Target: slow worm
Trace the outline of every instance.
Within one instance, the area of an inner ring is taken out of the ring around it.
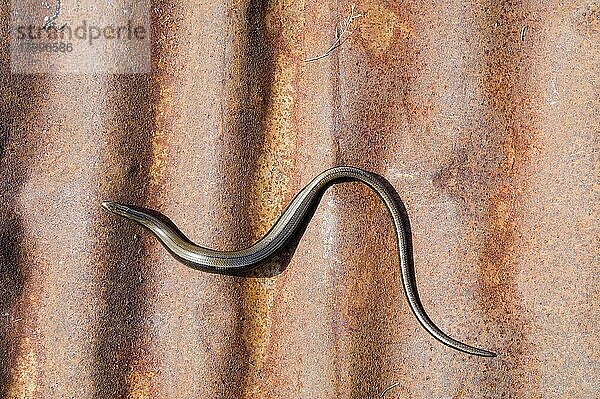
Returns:
[[[102,206],[109,211],[133,220],[150,230],[174,257],[183,263],[198,270],[211,273],[232,274],[246,271],[253,268],[263,261],[273,256],[285,247],[295,235],[299,233],[326,189],[333,184],[344,181],[358,181],[364,183],[376,192],[385,204],[392,218],[397,238],[401,274],[404,291],[410,307],[415,316],[428,333],[444,344],[459,351],[477,356],[494,357],[495,353],[470,346],[450,337],[434,324],[425,311],[420,301],[416,285],[414,271],[409,252],[410,248],[403,216],[404,209],[394,188],[380,176],[354,167],[342,166],[332,168],[321,173],[299,192],[266,235],[250,247],[235,251],[219,251],[206,248],[195,244],[189,240],[174,226],[141,209],[112,202],[103,202]]]

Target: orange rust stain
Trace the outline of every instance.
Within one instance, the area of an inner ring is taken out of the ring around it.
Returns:
[[[282,0],[275,3],[265,17],[265,24],[268,32],[277,32],[279,45],[284,48],[287,54],[292,57],[302,58],[302,42],[305,19],[304,15],[305,11],[305,2],[302,0],[298,1],[294,0]]]
[[[144,365],[138,362],[133,364],[126,378],[128,389],[128,398],[135,399],[145,399],[153,397],[152,386],[152,381],[156,374],[155,372],[149,370]]]
[[[600,36],[600,2],[591,2],[591,3],[578,9],[574,14],[573,21],[573,25],[576,31],[583,36],[596,39],[599,34]]]
[[[275,48],[274,64],[269,103],[265,114],[263,143],[256,164],[253,186],[251,190],[253,202],[249,211],[254,239],[258,239],[266,233],[283,211],[291,192],[289,174],[293,167],[296,144],[296,134],[293,124],[293,112],[295,100],[295,91],[294,84],[297,78],[297,66],[294,60],[302,58],[302,42],[304,23],[304,1],[283,0],[271,3],[265,17],[265,29]],[[264,398],[260,383],[272,326],[271,313],[277,277],[272,278],[250,279],[245,280],[242,287],[244,291],[245,339],[249,362],[249,367],[247,379],[242,397],[249,398]],[[278,259],[274,259],[265,267],[271,270],[274,276],[281,268]]]
[[[292,111],[294,103],[294,89],[293,85],[297,68],[288,56],[281,56],[276,60],[274,80],[272,91],[272,101],[267,111],[267,120],[265,130],[265,135],[262,152],[257,161],[257,174],[253,194],[259,206],[252,211],[254,229],[260,237],[267,231],[284,206],[289,182],[287,176],[293,165],[296,136],[292,126]]]
[[[152,18],[155,22],[155,26],[161,28],[152,33],[155,38],[153,47],[158,50],[153,62],[152,68],[154,72],[152,79],[154,84],[158,89],[155,112],[155,127],[152,133],[151,150],[151,162],[149,170],[149,181],[151,186],[157,186],[163,181],[168,161],[168,135],[171,123],[173,109],[174,85],[178,79],[177,74],[178,68],[176,62],[177,57],[173,56],[179,49],[178,37],[180,37],[179,21],[184,20],[176,6],[169,8],[169,12],[165,12],[163,5],[152,8]]]
[[[517,206],[511,198],[512,186],[504,185],[489,203],[488,243],[482,259],[487,266],[484,270],[485,282],[489,290],[493,290],[493,295],[499,302],[502,306],[505,312],[510,313],[517,310],[516,305],[506,298],[507,295],[512,289],[507,290],[507,286],[513,285],[512,278],[507,278],[507,273],[511,268],[512,258],[514,251],[515,240],[514,233],[516,226],[516,215],[518,211]]]
[[[11,371],[13,376],[13,381],[8,390],[8,399],[23,399],[35,397],[37,389],[38,362],[37,357],[30,339],[29,337],[24,337],[20,344],[19,351],[20,355],[15,362],[16,364]]]
[[[171,108],[172,96],[172,91],[169,87],[161,86],[159,93],[159,98],[157,102],[156,117],[156,124],[157,128],[153,131],[151,147],[152,150],[151,163],[149,171],[150,184],[153,186],[158,186],[163,179],[167,164],[168,157],[167,135],[165,126],[167,125],[167,116],[168,112]]]
[[[279,55],[275,61],[275,68],[270,105],[267,109],[263,147],[258,159],[252,194],[254,201],[250,211],[254,239],[258,239],[265,234],[280,215],[287,204],[286,200],[290,193],[290,182],[289,173],[292,169],[296,143],[296,134],[293,128],[294,86],[296,75],[296,66],[292,58],[286,55]],[[244,281],[243,286],[245,294],[244,312],[246,316],[245,325],[245,338],[250,360],[250,365],[248,379],[243,397],[261,397],[259,382],[262,374],[266,348],[270,338],[271,324],[271,311],[277,277],[250,279]],[[275,272],[281,268],[276,258],[267,267]]]
[[[405,23],[401,22],[396,14],[392,11],[381,5],[377,4],[376,6],[357,10],[363,14],[358,21],[359,32],[362,42],[369,52],[378,57],[384,55],[393,42],[396,36],[402,40],[406,40],[410,33],[410,29]]]
[[[537,133],[535,117],[534,88],[529,85],[531,60],[523,53],[515,51],[509,35],[490,31],[489,57],[484,58],[487,66],[487,75],[481,75],[480,83],[484,91],[485,101],[481,110],[486,116],[483,125],[462,138],[461,143],[464,149],[458,152],[450,167],[443,172],[442,181],[444,189],[461,199],[474,226],[472,231],[482,233],[473,238],[482,241],[478,262],[480,277],[480,294],[484,314],[495,326],[498,347],[505,346],[505,355],[498,359],[509,372],[501,374],[491,373],[487,376],[489,396],[495,390],[510,390],[512,397],[521,397],[524,375],[517,370],[522,370],[524,363],[520,355],[527,351],[530,324],[525,314],[519,294],[516,278],[519,256],[524,244],[520,237],[521,221],[524,211],[520,200],[527,187],[526,171],[530,161],[530,154]],[[529,383],[536,384],[537,375],[528,376]],[[494,13],[502,14],[505,10],[495,10]],[[489,29],[489,24],[484,24],[485,29]]]

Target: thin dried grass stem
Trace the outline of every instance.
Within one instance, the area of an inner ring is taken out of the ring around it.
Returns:
[[[350,15],[342,20],[336,28],[336,39],[332,45],[323,53],[315,57],[305,59],[304,61],[307,62],[315,61],[326,57],[330,55],[333,51],[339,47],[355,32],[349,29],[354,21],[362,16],[362,14],[357,14],[355,10],[355,6],[353,4],[351,7]]]

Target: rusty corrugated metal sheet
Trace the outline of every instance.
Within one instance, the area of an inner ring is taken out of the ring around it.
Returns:
[[[327,58],[306,64],[302,59],[322,52],[333,40],[333,26],[350,9],[350,3],[305,1],[190,2],[165,0],[152,2],[152,74],[133,75],[15,75],[10,72],[7,25],[3,23],[0,180],[2,184],[0,251],[0,396],[10,398],[375,398],[387,386],[400,382],[385,398],[600,398],[598,247],[598,167],[600,40],[598,1],[497,1],[399,2],[367,1],[356,4],[361,16],[353,36]],[[376,196],[357,183],[334,187],[327,193],[294,253],[285,253],[252,278],[205,275],[177,264],[144,230],[100,211],[100,201],[110,199],[158,209],[171,217],[192,240],[217,248],[230,249],[246,245],[265,233],[294,194],[324,167],[351,164],[382,174],[399,190],[411,217],[417,276],[424,304],[437,324],[457,338],[499,352],[497,359],[475,358],[450,350],[428,337],[409,313],[400,286],[392,225]],[[8,4],[0,5],[3,19],[8,20]]]

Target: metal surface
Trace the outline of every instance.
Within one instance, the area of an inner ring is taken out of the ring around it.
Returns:
[[[302,60],[327,49],[334,40],[334,25],[350,10],[350,2],[229,2],[153,1],[153,73],[148,75],[11,75],[7,40],[3,40],[0,62],[1,101],[0,360],[0,396],[11,398],[372,398],[397,381],[402,383],[385,398],[597,398],[600,394],[598,215],[600,26],[598,1],[359,2],[356,33],[331,55],[310,64]],[[327,192],[297,249],[272,262],[270,275],[242,278],[203,274],[179,265],[137,227],[115,221],[99,208],[105,197],[157,209],[169,215],[193,241],[221,249],[241,248],[263,235],[299,188],[324,168],[341,164],[355,165],[385,176],[400,192],[411,217],[416,270],[423,303],[437,323],[452,336],[477,337],[477,343],[500,354],[495,360],[474,358],[441,347],[421,330],[402,301],[393,230],[382,205],[368,189],[354,183]],[[2,19],[8,19],[8,4],[0,5]]]

